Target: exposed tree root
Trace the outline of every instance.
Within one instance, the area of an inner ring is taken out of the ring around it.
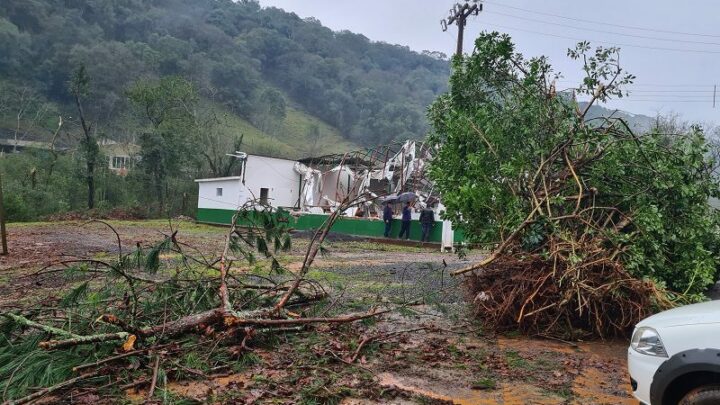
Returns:
[[[503,330],[519,330],[527,334],[561,338],[577,338],[592,335],[601,337],[626,336],[639,320],[670,304],[665,297],[652,283],[631,277],[619,264],[606,259],[602,260],[588,261],[587,265],[570,265],[562,260],[557,262],[535,255],[522,258],[503,256],[476,273],[467,277],[466,281],[476,315],[483,320],[488,327]]]

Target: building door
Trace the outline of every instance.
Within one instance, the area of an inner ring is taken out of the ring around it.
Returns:
[[[269,189],[267,188],[261,188],[260,191],[260,200],[261,204],[268,204],[269,194]]]

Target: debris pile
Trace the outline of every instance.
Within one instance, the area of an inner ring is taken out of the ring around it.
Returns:
[[[589,261],[577,267],[561,259],[551,262],[537,254],[520,258],[504,256],[497,259],[480,271],[468,277],[467,284],[475,314],[497,330],[505,331],[518,330],[529,335],[571,339],[584,338],[590,335],[605,337],[627,336],[638,320],[651,315],[660,302],[666,307],[670,304],[662,292],[651,282],[633,278],[618,263],[600,259],[595,262]]]

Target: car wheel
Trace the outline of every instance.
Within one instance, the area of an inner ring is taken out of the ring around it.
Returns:
[[[711,405],[720,404],[720,385],[707,385],[695,389],[686,394],[679,403],[679,405]]]

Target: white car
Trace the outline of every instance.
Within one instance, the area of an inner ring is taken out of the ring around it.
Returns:
[[[702,303],[684,306],[665,311],[644,319],[636,325],[628,352],[628,368],[635,397],[642,403],[652,405],[681,404],[708,405],[720,404],[720,301],[711,301]]]

